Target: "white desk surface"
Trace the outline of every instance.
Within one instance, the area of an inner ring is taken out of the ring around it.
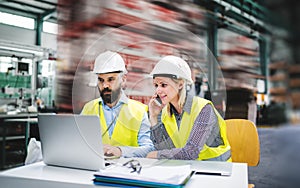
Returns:
[[[18,187],[27,188],[58,188],[70,188],[103,187],[98,185],[94,185],[92,179],[95,172],[91,171],[81,170],[66,168],[50,166],[45,165],[43,162],[38,162],[30,165],[19,167],[12,169],[7,170],[0,173],[0,182],[1,188],[20,188]],[[232,172],[232,176],[205,175],[193,175],[185,187],[193,187],[198,188],[198,187],[221,188],[248,188],[248,171],[247,164],[243,163],[233,163]]]

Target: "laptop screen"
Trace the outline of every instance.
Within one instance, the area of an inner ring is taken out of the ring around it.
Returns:
[[[43,159],[46,165],[51,165],[65,167],[84,169],[97,171],[105,167],[104,163],[100,121],[98,116],[88,115],[62,114],[38,114],[38,123],[42,148]]]

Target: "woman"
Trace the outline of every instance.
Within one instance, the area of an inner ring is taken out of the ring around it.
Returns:
[[[194,160],[206,160],[231,161],[230,147],[226,135],[226,128],[225,122],[214,107],[210,101],[193,95],[188,92],[193,82],[191,75],[191,70],[186,62],[181,58],[174,56],[166,56],[158,62],[151,73],[153,77],[153,83],[156,89],[154,94],[150,100],[149,105],[149,115],[151,126],[151,138],[157,151],[153,151],[148,153],[147,157],[160,159],[164,158],[171,159]],[[158,97],[161,101],[161,105],[156,101]]]

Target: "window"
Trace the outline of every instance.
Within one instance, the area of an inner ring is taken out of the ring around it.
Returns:
[[[35,27],[34,19],[21,16],[11,14],[7,13],[0,12],[0,23],[7,24],[7,25],[11,25],[19,27],[21,27],[29,29],[34,29]]]
[[[0,72],[6,73],[7,72],[10,70],[9,68],[13,67],[11,61],[12,63],[12,58],[10,57],[1,57],[0,55]],[[15,60],[17,60],[16,57]]]
[[[58,25],[54,23],[48,22],[44,22],[43,25],[43,32],[45,32],[53,34],[57,34],[58,32]]]

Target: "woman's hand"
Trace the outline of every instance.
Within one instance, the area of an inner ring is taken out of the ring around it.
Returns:
[[[158,152],[156,151],[151,151],[153,152],[149,152],[146,157],[149,158],[157,159],[157,156]]]
[[[152,96],[150,100],[148,105],[149,111],[149,118],[151,126],[153,126],[157,124],[157,118],[161,111],[164,106],[163,104],[159,105],[157,104],[155,100],[156,100],[157,95],[156,94]]]

